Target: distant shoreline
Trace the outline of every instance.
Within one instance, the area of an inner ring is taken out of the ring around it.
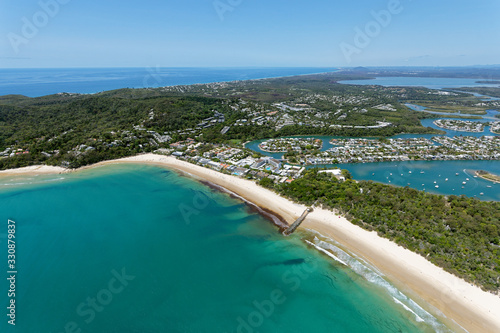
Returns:
[[[485,80],[479,80],[481,81],[476,81],[476,83],[481,84],[491,84],[493,85],[500,84],[500,80],[495,80],[491,81]]]
[[[379,237],[376,232],[370,232],[359,227],[331,211],[315,208],[314,212],[310,213],[301,227],[305,229],[311,229],[335,240],[344,248],[360,257],[380,270],[394,285],[407,294],[420,305],[454,330],[461,331],[460,326],[471,332],[487,332],[500,331],[500,297],[482,290],[434,265],[421,256],[402,247],[387,239]],[[290,225],[307,207],[288,200],[269,190],[262,188],[252,181],[225,174],[167,156],[151,154],[145,154],[132,157],[103,162],[73,170],[56,167],[38,166],[0,172],[0,176],[68,173],[108,165],[128,163],[156,165],[179,171],[196,179],[224,188],[269,213],[279,216]]]
[[[255,67],[251,68],[229,67],[162,67],[158,68],[140,67],[110,67],[101,68],[26,68],[4,69],[0,68],[0,72],[4,71],[12,75],[14,72],[23,73],[37,71],[42,71],[45,76],[53,79],[43,83],[45,87],[41,90],[42,84],[34,87],[34,83],[27,81],[17,82],[16,89],[0,90],[0,96],[18,95],[33,98],[38,98],[47,96],[67,93],[81,95],[92,95],[104,92],[123,89],[152,89],[223,83],[284,78],[297,76],[316,75],[335,72],[340,69],[336,67]],[[85,86],[81,86],[81,81],[62,81],[52,80],[62,73],[66,77],[86,75],[90,75]],[[102,80],[102,76],[111,74],[125,76],[115,80]],[[9,77],[6,77],[4,82],[0,77],[0,86],[9,82]],[[95,82],[92,89],[88,89],[89,83]],[[230,71],[241,71],[237,74]],[[171,71],[165,75],[163,71]],[[303,73],[293,73],[298,70]],[[171,74],[177,74],[181,74],[179,77]],[[97,76],[99,80],[93,78]]]

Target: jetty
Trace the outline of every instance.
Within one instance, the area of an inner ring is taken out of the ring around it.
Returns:
[[[313,211],[313,209],[312,207],[308,207],[296,221],[288,228],[284,231],[283,230],[283,235],[287,236],[293,233],[304,220],[309,213]]]

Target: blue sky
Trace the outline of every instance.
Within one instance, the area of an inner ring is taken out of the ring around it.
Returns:
[[[144,0],[140,1],[120,0],[3,0],[0,6],[0,68],[49,67],[212,67],[287,67],[406,66],[450,66],[500,64],[500,1],[496,0],[320,0],[307,2],[303,0]],[[377,21],[375,12],[381,15]]]

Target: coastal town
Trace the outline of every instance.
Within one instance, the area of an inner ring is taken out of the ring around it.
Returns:
[[[488,122],[477,122],[460,120],[446,119],[438,119],[433,122],[434,125],[441,128],[449,130],[465,132],[480,133],[484,132],[486,126],[491,126],[492,133],[500,133],[500,121]]]
[[[302,165],[318,165],[352,163],[363,163],[393,161],[426,160],[491,160],[500,158],[500,137],[496,136],[470,137],[457,136],[453,137],[437,136],[430,139],[421,138],[375,139],[332,139],[329,143],[333,146],[323,151],[311,146],[298,145],[298,142],[311,142],[314,138],[304,138],[300,141],[296,138],[264,141],[259,147],[276,146],[276,142],[280,142],[278,146],[283,152],[283,147],[292,147],[283,156],[288,163]]]
[[[493,122],[491,125],[490,131],[493,133],[498,134],[500,134],[500,121],[495,121],[497,122]]]
[[[35,162],[75,168],[104,159],[150,152],[160,149],[174,149],[182,152],[185,145],[181,143],[191,139],[198,143],[224,144],[242,149],[241,142],[266,139],[260,145],[258,153],[283,154],[283,161],[295,165],[307,165],[414,159],[455,159],[457,154],[441,151],[427,142],[416,151],[407,153],[406,148],[393,141],[394,147],[364,147],[345,149],[333,144],[326,149],[326,141],[305,137],[311,135],[358,137],[372,136],[379,138],[392,136],[403,133],[439,134],[437,127],[456,131],[482,133],[487,126],[493,134],[500,133],[500,121],[478,122],[465,120],[439,119],[434,121],[435,127],[423,127],[421,121],[429,116],[414,111],[404,103],[411,98],[438,99],[445,103],[450,98],[461,107],[491,108],[496,101],[483,101],[462,93],[438,94],[432,91],[394,87],[378,87],[362,88],[345,85],[338,91],[312,81],[301,89],[273,86],[266,81],[251,81],[211,83],[198,85],[165,87],[143,90],[140,94],[193,94],[193,100],[174,97],[169,106],[151,103],[148,107],[138,106],[135,115],[118,127],[111,123],[99,130],[82,130],[82,126],[75,124],[49,134],[33,136],[28,129],[24,135],[26,139],[7,141],[0,151],[1,165],[20,166]],[[85,98],[77,94],[60,94],[60,98],[72,100]],[[473,152],[463,159],[475,159],[479,156]],[[370,150],[383,149],[375,154]],[[399,151],[405,154],[397,157]],[[489,158],[489,154],[479,158]],[[122,92],[116,92],[120,97]]]
[[[276,183],[292,182],[302,176],[306,166],[317,165],[333,168],[334,175],[339,179],[344,179],[340,171],[335,165],[346,163],[365,163],[391,161],[432,160],[440,161],[449,160],[485,160],[500,159],[500,137],[496,136],[470,137],[457,136],[453,137],[437,136],[431,139],[421,138],[377,139],[331,139],[329,143],[331,147],[323,151],[323,143],[321,139],[311,137],[270,139],[259,144],[259,148],[265,151],[275,153],[284,153],[283,158],[277,158],[260,154],[241,145],[237,146],[226,144],[214,144],[197,141],[191,138],[169,144],[169,148],[160,148],[154,151],[159,154],[171,155],[177,158],[221,172],[249,179],[261,180],[267,178]]]
[[[271,139],[264,142],[259,145],[260,149],[267,152],[286,152],[290,150],[295,151],[310,150],[317,149],[321,149],[323,145],[322,139],[308,138],[279,138],[277,139]]]
[[[286,164],[283,160],[262,156],[244,148],[237,148],[226,145],[215,145],[197,142],[191,139],[180,143],[174,143],[170,146],[175,149],[160,149],[155,152],[168,155],[221,172],[230,174],[246,178],[259,180],[268,178],[277,183],[291,182],[296,179],[301,177],[305,167]]]
[[[277,131],[290,126],[298,126],[306,128],[363,129],[379,129],[392,126],[391,122],[375,120],[364,121],[365,125],[358,124],[357,116],[369,117],[369,109],[396,112],[396,106],[389,104],[379,104],[377,99],[359,95],[349,96],[327,96],[320,94],[305,94],[289,102],[263,103],[240,99],[223,102],[220,109],[226,108],[237,115],[229,120],[226,114],[215,108],[209,111],[210,116],[202,119],[192,126],[183,126],[179,129],[164,131],[157,130],[154,125],[162,116],[162,112],[154,108],[148,109],[145,117],[128,128],[109,131],[98,136],[85,136],[74,146],[63,149],[58,143],[73,140],[77,132],[73,127],[55,136],[43,136],[36,138],[34,142],[17,142],[0,152],[0,159],[23,156],[31,156],[36,153],[41,155],[43,159],[53,159],[57,157],[66,156],[59,164],[64,167],[72,167],[71,160],[83,158],[89,153],[109,149],[125,148],[140,153],[168,147],[172,141],[177,142],[192,138],[198,142],[206,141],[203,136],[207,130],[215,130],[224,137],[229,135],[231,130],[235,132],[241,131],[241,127],[254,128],[268,128]],[[261,150],[271,152],[285,152],[289,149],[321,149],[322,141],[301,139],[302,142],[290,141],[291,146],[287,147],[289,140],[277,140],[268,147],[263,146]],[[333,111],[325,111],[313,106],[318,103],[331,103],[339,108]],[[172,91],[198,89],[204,88],[196,86],[165,87],[161,90]],[[216,83],[205,85],[215,91],[228,87],[227,83]]]
[[[136,147],[175,157],[223,172],[243,177],[257,179],[268,178],[277,183],[288,182],[300,178],[305,166],[315,165],[328,166],[347,163],[369,163],[376,162],[422,160],[431,161],[458,160],[491,160],[500,159],[500,136],[484,136],[480,137],[462,136],[449,137],[445,136],[435,136],[430,139],[420,138],[367,139],[363,138],[333,138],[328,142],[329,146],[325,148],[323,140],[313,137],[294,137],[269,139],[259,143],[259,148],[264,154],[251,150],[240,144],[214,144],[202,141],[199,137],[173,142],[170,135],[149,131],[139,125],[133,131],[111,132],[108,140],[96,139],[87,144],[82,144],[71,149],[70,153],[76,156],[87,154],[101,147]],[[26,148],[9,147],[0,153],[0,159],[30,153]],[[263,155],[266,153],[284,153],[278,158]],[[41,152],[49,157],[60,152],[54,151]],[[214,120],[218,122],[218,117],[206,121],[203,126],[209,126]],[[69,162],[62,161],[62,167],[70,167]]]
[[[338,98],[333,100],[341,106],[345,103],[349,103],[347,109],[340,108],[333,112],[325,112],[309,105],[300,100],[298,102],[266,104],[260,103],[253,103],[242,100],[233,103],[229,106],[232,110],[238,112],[239,116],[236,120],[227,123],[223,114],[213,109],[214,116],[205,119],[195,127],[169,132],[168,135],[197,135],[201,134],[203,130],[217,125],[223,122],[225,126],[219,131],[224,135],[232,128],[238,129],[241,126],[259,126],[270,127],[277,131],[282,129],[287,126],[299,126],[316,128],[359,129],[378,129],[392,126],[392,122],[374,120],[365,125],[356,125],[358,115],[366,115],[369,111],[365,108],[358,107],[362,102],[371,102],[365,98],[360,97],[356,98],[352,97],[347,99]],[[385,105],[373,105],[372,109],[395,112],[397,110],[390,104]],[[317,100],[308,98],[305,100],[317,102],[320,96],[316,96]],[[371,104],[375,104],[374,100]]]

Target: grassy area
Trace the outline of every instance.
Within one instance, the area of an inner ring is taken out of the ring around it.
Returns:
[[[450,113],[458,113],[458,112],[466,114],[476,114],[481,115],[486,114],[486,108],[484,107],[469,106],[461,105],[453,105],[419,101],[418,104],[427,108],[427,111],[441,112]]]
[[[484,119],[480,116],[466,116],[459,114],[455,115],[435,115],[435,118],[452,118],[469,119]]]
[[[500,88],[498,87],[468,87],[464,88],[456,88],[455,90],[470,92],[473,92],[488,96],[496,97],[500,97]]]
[[[242,140],[238,139],[232,139],[227,141],[231,144],[237,145],[241,145],[242,144]]]

